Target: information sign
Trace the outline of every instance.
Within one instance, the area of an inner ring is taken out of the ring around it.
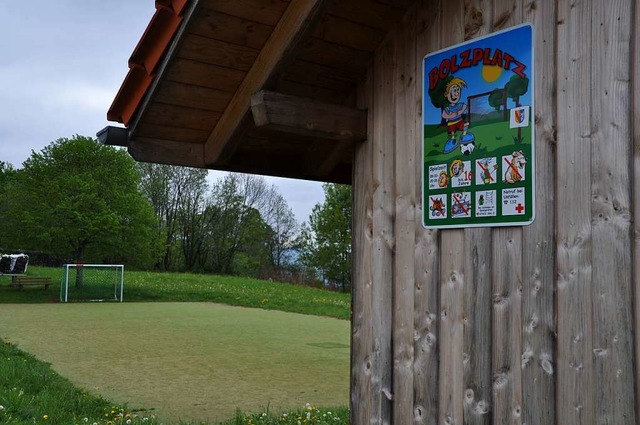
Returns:
[[[527,225],[535,219],[535,196],[533,54],[533,29],[531,25],[522,25],[467,42],[427,55],[423,62],[424,81],[423,96],[423,224],[429,228],[449,228]]]

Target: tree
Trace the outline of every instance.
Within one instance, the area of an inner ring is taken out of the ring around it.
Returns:
[[[138,188],[140,178],[133,159],[121,150],[100,144],[93,139],[77,135],[70,139],[61,138],[47,146],[39,153],[33,152],[16,175],[15,184],[11,186],[5,224],[11,246],[47,252],[64,258],[72,258],[77,262],[114,260],[139,266],[148,264],[152,260],[154,240],[153,229],[155,222],[152,209]]]
[[[16,171],[11,164],[1,161],[0,162],[0,217],[6,217],[9,199],[8,200],[8,195],[11,185],[15,179]],[[6,245],[6,235],[9,229],[2,230],[3,223],[0,218],[0,248]]]
[[[262,227],[263,220],[258,212],[267,205],[268,186],[263,178],[251,175],[230,173],[215,183],[208,204],[205,209],[203,218],[204,238],[201,265],[205,271],[224,274],[233,274],[236,257],[243,247],[249,245],[252,237],[264,240],[264,236],[261,231],[255,230]]]
[[[267,210],[263,212],[264,219],[269,228],[269,237],[267,241],[270,253],[271,265],[275,271],[279,273],[288,263],[287,253],[294,249],[299,230],[299,226],[291,209],[282,195],[277,192],[273,186],[270,192]]]
[[[505,102],[504,95],[504,91],[500,89],[494,89],[489,96],[488,101],[490,106],[494,108],[496,111],[500,111],[501,107],[503,106]]]
[[[524,94],[528,91],[529,83],[529,79],[526,77],[523,78],[517,75],[513,75],[509,80],[504,87],[506,91],[507,97],[513,100],[517,108],[520,106],[519,99]]]
[[[308,224],[303,232],[302,253],[301,259],[306,264],[316,269],[321,273],[324,280],[334,284],[344,291],[350,290],[351,276],[351,240],[352,218],[352,194],[350,186],[334,184],[324,184],[325,200],[323,204],[315,204]]]
[[[139,167],[142,176],[141,185],[142,190],[151,204],[158,220],[157,235],[163,243],[161,261],[155,267],[159,269],[168,270],[176,269],[178,254],[183,256],[185,269],[189,270],[195,265],[198,247],[197,227],[203,210],[207,186],[206,179],[208,170],[157,164],[141,163]]]
[[[517,75],[513,75],[505,85],[506,94],[508,98],[512,99],[516,106],[516,107],[520,107],[520,97],[525,94],[528,90],[529,84],[529,79],[526,77],[521,77]],[[516,140],[519,142],[522,141],[522,128],[518,126],[518,135]]]

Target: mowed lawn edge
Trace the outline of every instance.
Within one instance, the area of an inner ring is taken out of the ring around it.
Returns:
[[[67,379],[56,373],[49,364],[41,361],[11,344],[0,339],[0,422],[15,425],[54,424],[145,425],[157,425],[158,421],[153,414],[140,411],[129,411],[126,406],[120,406],[76,387]],[[349,423],[349,409],[345,407],[331,408],[320,408],[307,405],[302,408],[279,413],[270,412],[268,408],[264,412],[251,413],[237,412],[234,418],[219,424],[222,425],[240,425],[251,424],[274,425],[297,425],[299,420],[311,425],[322,425],[326,424],[345,425]],[[184,425],[189,423],[180,422]]]
[[[346,320],[350,319],[351,294],[330,291],[322,289],[243,277],[180,273],[168,273],[137,271],[129,271],[125,269],[124,302],[211,302],[230,305],[330,317]],[[28,276],[46,276],[51,278],[52,284],[46,291],[41,287],[30,287],[20,290],[10,286],[11,280],[9,276],[0,277],[0,304],[33,303],[58,302],[62,277],[62,268],[51,268],[28,266]]]
[[[257,309],[248,309],[209,303],[77,303],[38,305],[6,305],[0,309],[0,320],[4,325],[0,337],[43,360],[51,363],[54,369],[75,384],[116,403],[129,403],[133,407],[153,408],[158,416],[173,423],[195,420],[213,423],[231,417],[237,408],[253,413],[268,405],[275,412],[303,405],[307,402],[324,406],[346,405],[348,401],[349,361],[349,323],[341,320]]]

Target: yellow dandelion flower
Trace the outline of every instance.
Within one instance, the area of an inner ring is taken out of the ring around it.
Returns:
[[[43,419],[46,420],[50,419],[49,418],[49,417],[46,413],[44,416],[43,414]]]

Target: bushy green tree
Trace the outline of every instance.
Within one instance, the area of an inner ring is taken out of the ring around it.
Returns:
[[[203,220],[203,249],[200,263],[205,271],[224,274],[234,274],[257,275],[261,265],[268,262],[268,255],[266,242],[268,235],[267,226],[260,212],[267,204],[270,189],[264,178],[251,175],[230,173],[214,184],[209,202],[205,210]]]
[[[199,239],[197,234],[201,223],[201,215],[204,208],[206,193],[208,188],[206,180],[208,170],[159,164],[143,163],[138,165],[142,178],[141,187],[152,206],[158,222],[157,233],[161,243],[162,255],[155,267],[162,270],[193,269],[196,263]]]
[[[9,188],[7,211],[2,225],[9,244],[13,247],[45,252],[79,262],[120,262],[141,267],[149,264],[153,259],[155,238],[154,233],[155,219],[151,206],[139,190],[140,177],[133,160],[125,151],[102,145],[93,139],[77,135],[71,138],[61,138],[47,146],[40,152],[33,152],[15,176],[14,183]]]
[[[320,272],[324,280],[334,284],[344,291],[350,290],[351,278],[351,244],[352,222],[352,192],[350,186],[334,184],[324,184],[325,200],[323,204],[315,204],[309,222],[303,231],[301,246],[302,252],[301,261]]]
[[[7,231],[2,229],[4,220],[3,217],[6,217],[9,199],[8,194],[12,183],[16,174],[16,171],[11,164],[1,161],[0,162],[0,247],[7,247]]]
[[[520,97],[527,93],[529,86],[529,79],[525,77],[523,78],[514,74],[505,85],[506,94],[508,98],[512,99],[516,106],[519,107],[520,105],[519,101]]]
[[[500,89],[494,89],[489,96],[488,101],[491,107],[493,107],[496,111],[500,111],[501,107],[503,106],[505,102],[504,95],[504,91]]]

